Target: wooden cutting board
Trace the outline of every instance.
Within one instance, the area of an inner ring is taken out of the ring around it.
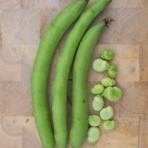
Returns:
[[[35,56],[40,38],[54,16],[66,5],[71,1],[69,0],[0,0],[0,148],[42,148],[34,121],[34,118],[32,114],[31,100],[30,83],[31,73]],[[118,83],[123,88],[125,93],[123,101],[114,105],[115,106],[116,114],[115,118],[119,120],[120,124],[119,128],[112,132],[102,132],[102,138],[93,148],[148,148],[148,69],[148,0],[113,0],[113,2],[104,14],[100,18],[107,16],[112,16],[116,21],[106,30],[97,46],[96,47],[93,58],[97,58],[100,50],[108,48],[115,49],[116,57],[114,62],[119,65]],[[91,87],[92,85],[100,80],[100,75],[90,70],[89,83]],[[53,65],[55,64],[60,53],[60,50],[65,40],[63,40],[58,48]],[[83,148],[92,148],[86,144],[85,142]],[[52,69],[51,79],[54,72],[54,66]],[[92,97],[90,95],[90,103]]]

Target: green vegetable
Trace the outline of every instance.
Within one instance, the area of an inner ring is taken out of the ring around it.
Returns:
[[[103,126],[104,129],[107,130],[112,130],[118,127],[119,124],[118,121],[112,120],[107,120],[109,121],[104,121]]]
[[[113,64],[111,65],[110,66],[108,70],[108,73],[109,77],[114,78],[116,78],[118,71],[117,65]]]
[[[101,84],[98,84],[94,85],[95,86],[91,89],[91,93],[95,95],[97,95],[103,93],[104,89],[104,86]]]
[[[88,131],[88,143],[94,145],[96,143],[97,143],[98,140],[100,140],[101,133],[99,128],[95,127],[90,127]]]
[[[106,87],[114,86],[116,84],[115,80],[108,77],[107,77],[103,79],[102,79],[101,83]]]
[[[67,144],[68,138],[67,117],[67,93],[68,79],[70,70],[76,51],[81,40],[88,28],[96,17],[102,12],[111,1],[112,0],[97,0],[89,7],[88,7],[75,24],[73,28],[70,32],[65,43],[58,60],[55,69],[55,73],[52,85],[51,84],[52,104],[53,122],[54,126],[55,138],[57,147],[61,148],[65,148]],[[72,147],[76,147],[78,148],[80,147],[82,142],[85,135],[85,129],[84,132],[80,132],[80,130],[77,130],[77,126],[73,125],[71,131],[71,136],[70,136]],[[87,103],[86,101],[86,105],[87,107]],[[88,124],[88,119],[87,122]]]
[[[114,115],[114,111],[112,107],[113,106],[108,106],[104,108],[100,111],[100,116],[102,120],[107,120],[111,119]]]
[[[89,125],[92,126],[99,126],[101,123],[101,118],[97,115],[90,115],[89,118]]]
[[[100,56],[102,59],[107,60],[112,60],[114,57],[115,56],[113,51],[109,50],[103,50],[102,52],[101,50]]]
[[[123,96],[123,92],[119,87],[115,86],[113,87],[107,87],[104,91],[103,96],[107,99],[112,102],[115,102],[121,100]]]
[[[73,87],[72,96],[72,121],[72,128],[70,132],[72,147],[80,148],[83,143],[83,142],[87,136],[88,128],[88,83],[88,74],[91,57],[94,48],[98,39],[101,35],[107,25],[111,20],[110,19],[106,19],[102,21],[99,24],[92,27],[87,31],[82,40],[78,48],[78,50],[75,58],[73,72],[73,80],[72,89]]]
[[[96,59],[95,61],[94,59],[93,65],[92,65],[94,70],[98,72],[104,72],[104,71],[108,70],[109,67],[109,63],[107,61],[100,59]]]
[[[95,111],[100,111],[104,106],[104,101],[101,96],[97,95],[96,97],[95,95],[93,102],[92,101],[92,106]]]
[[[35,61],[33,69],[32,78],[32,102],[35,119],[39,133],[41,141],[44,147],[45,148],[53,148],[54,142],[53,129],[52,131],[50,112],[49,112],[48,91],[48,86],[49,72],[53,55],[56,48],[63,35],[66,31],[71,25],[80,15],[83,11],[84,10],[87,3],[85,0],[80,0],[76,2],[74,2],[64,9],[52,22],[47,31],[41,39],[37,55]]]

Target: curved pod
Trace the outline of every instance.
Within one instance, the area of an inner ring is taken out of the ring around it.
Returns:
[[[80,41],[86,31],[95,18],[108,6],[111,1],[112,0],[96,0],[91,6],[87,8],[78,20],[72,30],[69,34],[63,49],[61,50],[61,54],[58,60],[57,64],[55,68],[55,76],[53,81],[51,90],[53,103],[52,101],[52,109],[54,128],[56,144],[59,148],[65,148],[67,144],[68,138],[67,118],[67,91],[68,79],[70,68],[71,67],[74,56]]]
[[[74,64],[73,73],[72,95],[72,126],[70,134],[71,142],[73,148],[80,148],[84,141],[87,135],[88,129],[88,110],[89,112],[88,103],[88,82],[87,82],[89,66],[90,64],[91,56],[93,52],[95,46],[102,33],[107,25],[107,22],[110,20],[105,20],[103,21],[97,25],[94,26],[89,29],[83,38],[79,46],[76,56]]]
[[[87,3],[87,0],[80,0],[72,3],[63,10],[52,22],[48,28],[47,32],[44,35],[41,39],[38,51],[36,57],[33,69],[32,78],[32,90],[33,108],[36,122],[40,137],[42,143],[44,147],[45,148],[52,148],[54,144],[54,139],[52,127],[51,123],[49,107],[48,98],[48,86],[49,72],[52,60],[53,55],[57,45],[65,32],[69,27],[79,16],[83,11]]]

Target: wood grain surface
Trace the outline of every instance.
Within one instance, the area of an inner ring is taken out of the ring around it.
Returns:
[[[66,5],[71,1],[69,0],[0,0],[0,148],[42,148],[32,113],[30,83],[32,68],[40,38],[55,15]],[[148,69],[148,0],[114,0],[110,6],[95,23],[96,23],[102,18],[109,15],[113,17],[115,21],[110,28],[106,30],[97,46],[92,60],[98,57],[99,51],[106,48],[115,50],[116,54],[115,63],[119,65],[118,84],[124,89],[125,95],[123,101],[114,105],[116,112],[116,119],[118,119],[120,123],[119,128],[112,132],[105,132],[103,131],[101,140],[94,146],[92,148],[148,148]],[[90,87],[95,83],[99,82],[101,76],[90,69],[89,80]],[[55,65],[61,48],[66,40],[63,40],[57,50],[54,60],[53,65]],[[82,148],[91,148],[86,142]],[[50,81],[54,72],[54,66],[53,66]],[[70,98],[70,89],[69,91],[69,100]],[[90,95],[90,103],[92,97]],[[71,108],[71,104],[69,104],[69,108]],[[92,110],[90,107],[90,113]]]

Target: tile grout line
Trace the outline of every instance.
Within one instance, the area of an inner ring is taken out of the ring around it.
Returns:
[[[144,127],[143,129],[144,125],[144,117],[146,116],[143,115],[139,117],[139,121],[138,125],[139,123],[138,130],[138,148],[144,148],[143,135],[144,137]]]
[[[143,76],[143,68],[142,64],[143,60],[142,61],[143,52],[142,45],[140,45],[139,48],[139,81],[142,81],[143,77],[142,74]]]

